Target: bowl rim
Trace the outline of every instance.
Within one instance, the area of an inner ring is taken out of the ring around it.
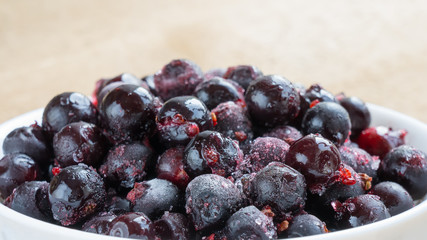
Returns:
[[[403,223],[427,213],[427,201],[421,201],[418,205],[404,212],[392,217],[370,224],[353,228],[331,232],[326,234],[321,234],[297,238],[303,240],[319,240],[342,239],[351,236],[356,235],[362,231],[366,234],[372,233],[378,231],[386,231],[397,227]],[[44,232],[55,235],[59,233],[62,235],[66,234],[70,237],[81,239],[90,239],[109,240],[118,239],[115,237],[91,233],[58,225],[27,216],[11,209],[0,203],[0,217],[12,221],[17,224],[28,225],[32,225],[38,229],[43,229]],[[377,118],[382,115],[398,117],[404,126],[409,126],[427,133],[427,125],[418,120],[391,109],[383,107],[374,104],[366,103],[373,117],[373,126],[377,122]],[[0,143],[2,143],[5,136],[16,127],[28,125],[41,120],[43,109],[41,108],[20,115],[0,124]],[[0,156],[4,155],[0,147]]]

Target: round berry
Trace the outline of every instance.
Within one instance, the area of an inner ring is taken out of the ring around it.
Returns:
[[[300,99],[297,91],[290,81],[278,75],[271,75],[267,76],[263,76],[259,77],[249,85],[245,96],[245,100],[248,108],[248,112],[254,123],[262,127],[274,127],[278,125],[286,124],[294,119],[298,116],[300,108]]]
[[[356,172],[360,173],[364,173],[371,177],[374,183],[378,181],[377,173],[381,160],[376,156],[372,156],[367,152],[361,148],[349,146],[341,146],[339,149],[341,156],[342,162],[352,167]]]
[[[273,137],[278,138],[290,144],[303,137],[303,136],[299,130],[291,126],[286,125],[284,126],[279,126],[274,128],[267,132],[262,135],[264,137]]]
[[[235,66],[229,67],[223,75],[223,78],[228,79],[234,81],[244,88],[245,90],[248,88],[249,84],[257,78],[263,75],[263,74],[257,67],[250,65],[237,65],[239,66]]]
[[[315,216],[310,214],[302,214],[294,217],[290,223],[285,233],[286,237],[288,238],[308,236],[320,234],[327,233],[329,232],[327,228],[325,223]]]
[[[131,212],[119,216],[110,222],[108,235],[117,237],[138,239],[142,239],[146,240],[155,239],[155,232],[154,225],[150,219],[143,213],[139,212]]]
[[[184,191],[190,180],[190,177],[184,169],[184,165],[183,161],[184,157],[184,147],[177,147],[175,148],[171,148],[167,150],[161,155],[159,156],[156,169],[157,177],[158,178],[167,180],[171,182]]]
[[[193,232],[189,221],[186,216],[180,213],[174,213],[166,211],[161,218],[155,221],[154,224],[157,236],[158,236],[162,239],[188,240],[192,239]]]
[[[351,123],[351,135],[355,137],[359,136],[359,135],[364,129],[368,128],[371,122],[371,117],[370,112],[368,108],[365,103],[360,99],[356,97],[345,97],[340,99],[339,98],[339,103],[346,109],[350,117]]]
[[[82,229],[82,231],[90,232],[105,235],[107,235],[109,231],[109,224],[117,217],[114,213],[108,212],[101,212],[91,218],[83,224]]]
[[[393,182],[388,181],[384,181],[374,186],[369,193],[379,196],[381,201],[383,202],[389,211],[391,216],[393,216],[403,212],[413,207],[414,207],[414,202],[411,196],[400,184]]]
[[[378,126],[376,127],[371,127],[366,129],[362,131],[357,140],[359,147],[363,149],[372,155],[379,156],[382,160],[388,152],[394,148],[404,144],[405,142],[405,137],[407,134],[407,130],[393,130],[392,128],[388,128],[383,126]]]

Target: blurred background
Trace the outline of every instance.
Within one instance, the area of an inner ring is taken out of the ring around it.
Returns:
[[[44,107],[51,98],[64,91],[76,91],[90,95],[97,79],[113,77],[126,71],[140,77],[156,72],[172,59],[186,58],[195,62],[205,71],[214,68],[243,64],[255,65],[266,74],[279,74],[294,82],[301,82],[307,87],[314,83],[319,83],[332,93],[344,92],[349,96],[357,96],[366,101],[391,108],[427,122],[427,1],[373,1],[369,0],[349,1],[332,0],[322,1],[313,0],[303,1],[195,1],[106,1],[24,0],[16,1],[0,0],[0,122],[34,109]]]

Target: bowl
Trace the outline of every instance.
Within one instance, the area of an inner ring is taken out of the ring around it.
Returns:
[[[335,239],[358,240],[362,239],[366,240],[389,239],[423,239],[427,231],[425,224],[427,221],[427,201],[421,201],[418,205],[411,209],[393,217],[371,224],[346,230],[300,238],[302,240],[328,240]],[[89,233],[48,223],[23,215],[0,204],[0,240],[7,240],[35,239],[46,240],[73,240],[77,239],[82,240],[110,240],[118,238]],[[372,104],[368,104],[372,117],[372,126],[389,126],[395,129],[405,129],[409,132],[406,138],[408,144],[427,152],[427,125],[417,120],[395,111]],[[0,125],[0,143],[2,143],[5,136],[15,128],[31,124],[36,121],[40,122],[43,109],[39,109],[27,113],[12,119]],[[0,148],[0,156],[3,155]]]

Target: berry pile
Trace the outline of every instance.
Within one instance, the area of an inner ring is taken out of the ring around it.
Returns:
[[[414,206],[414,202],[427,194],[427,161],[425,153],[405,144],[406,131],[385,126],[369,127],[371,119],[367,105],[358,98],[332,94],[316,83],[308,88],[277,75],[265,75],[255,66],[243,65],[203,72],[196,64],[188,60],[178,59],[170,62],[156,73],[140,79],[130,74],[123,74],[110,79],[102,79],[97,82],[92,98],[71,91],[57,95],[45,107],[41,124],[19,127],[8,134],[3,143],[4,156],[0,159],[0,196],[6,206],[24,214],[45,221],[99,234],[141,239],[271,239],[306,236],[366,225],[398,214]]]

